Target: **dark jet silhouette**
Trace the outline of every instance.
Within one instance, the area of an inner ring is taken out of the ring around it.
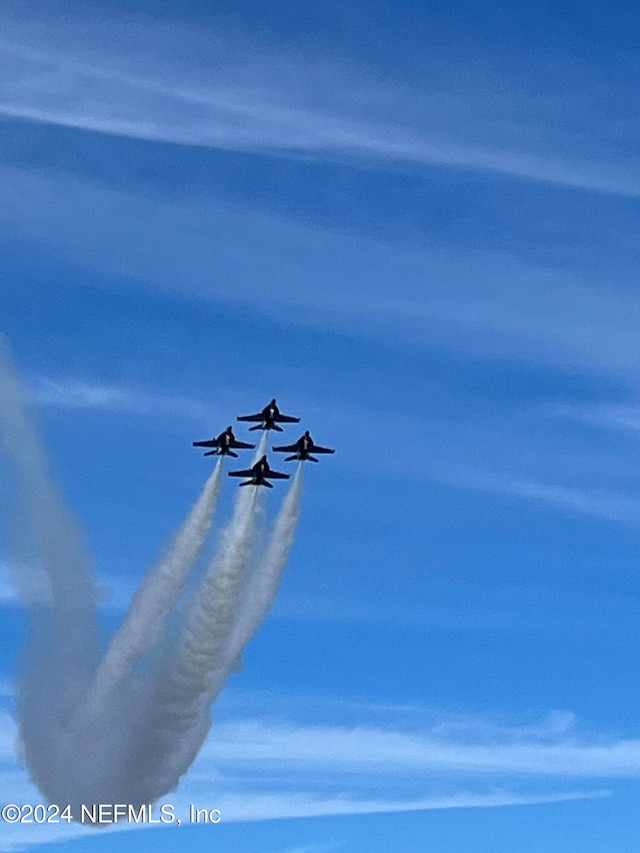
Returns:
[[[285,461],[291,461],[295,459],[302,461],[308,460],[315,462],[320,461],[311,454],[331,454],[336,453],[334,449],[327,448],[316,445],[308,430],[293,444],[285,446],[275,447],[272,449],[277,452],[287,452],[293,455],[286,457]]]
[[[296,423],[300,421],[300,418],[281,414],[274,397],[267,406],[262,411],[255,414],[237,417],[237,421],[248,422],[255,422],[256,426],[251,427],[249,431],[260,430],[269,430],[284,431],[278,424],[281,423]]]
[[[229,472],[229,476],[236,477],[245,477],[249,479],[239,485],[242,486],[251,485],[260,486],[265,486],[269,488],[273,488],[273,484],[269,482],[267,478],[272,479],[289,479],[290,475],[278,472],[271,469],[268,462],[266,454],[249,469],[245,470]]]
[[[225,431],[221,433],[215,438],[204,441],[196,441],[192,442],[193,446],[198,447],[210,447],[215,449],[205,453],[204,456],[215,455],[227,455],[237,458],[238,454],[232,451],[236,449],[252,449],[256,445],[237,441],[230,425]]]

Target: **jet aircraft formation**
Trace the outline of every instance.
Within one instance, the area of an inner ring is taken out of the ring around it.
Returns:
[[[237,417],[237,421],[255,423],[248,431],[261,430],[274,430],[282,433],[281,423],[298,423],[300,418],[282,414],[274,398],[261,411],[254,414]],[[290,475],[271,469],[266,453],[249,469],[229,472],[229,476],[247,478],[240,486],[253,485],[274,488],[269,479],[289,479]],[[276,452],[291,453],[284,461],[319,461],[313,454],[333,454],[336,450],[316,445],[307,429],[304,434],[295,443],[272,448]],[[226,430],[210,440],[192,442],[193,446],[211,448],[203,455],[226,455],[237,458],[238,454],[233,451],[240,449],[253,449],[257,445],[238,441],[235,436],[231,425]]]

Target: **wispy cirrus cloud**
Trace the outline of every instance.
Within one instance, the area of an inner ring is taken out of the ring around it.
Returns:
[[[515,806],[540,805],[573,801],[601,799],[612,795],[608,790],[570,791],[555,793],[519,794],[508,791],[485,794],[464,793],[419,798],[401,801],[382,798],[359,799],[347,796],[323,797],[291,792],[285,795],[249,795],[245,801],[244,795],[232,796],[223,796],[218,799],[220,810],[238,822],[254,820],[309,818],[322,816],[326,817],[344,815],[383,814],[450,809],[483,808],[499,808]]]
[[[293,325],[333,329],[416,347],[452,351],[459,357],[515,360],[567,370],[579,369],[636,380],[640,349],[637,333],[638,299],[636,291],[624,284],[602,286],[589,279],[525,265],[498,251],[449,252],[425,247],[410,239],[401,244],[327,230],[217,200],[170,202],[92,186],[81,181],[40,172],[1,167],[0,178],[10,203],[0,206],[0,219],[14,236],[46,248],[49,256],[110,278],[109,287],[141,287],[242,308]]]
[[[565,511],[635,526],[640,525],[640,496],[620,492],[599,490],[591,488],[579,488],[567,486],[560,483],[544,483],[501,474],[497,475],[480,472],[475,472],[466,479],[466,487],[477,490],[498,493],[553,506]],[[461,478],[458,482],[462,485],[465,479]]]
[[[332,842],[321,842],[304,845],[298,845],[294,847],[288,847],[285,849],[278,851],[278,853],[330,853],[345,846],[345,842],[341,841],[334,841]]]
[[[557,88],[540,97],[537,79],[530,95],[522,84],[516,89],[507,77],[487,75],[486,65],[472,69],[440,60],[438,68],[426,68],[422,86],[401,81],[380,83],[380,69],[355,69],[348,61],[307,56],[304,62],[285,46],[262,44],[248,34],[231,34],[211,28],[205,35],[172,25],[170,29],[148,19],[119,19],[102,15],[99,29],[78,9],[78,20],[56,19],[52,13],[25,17],[15,8],[3,16],[0,115],[104,133],[179,144],[296,155],[325,159],[351,157],[362,161],[403,162],[486,171],[581,189],[632,196],[640,196],[640,173],[632,166],[621,166],[619,156],[602,156],[603,142],[584,152],[586,129],[603,139],[612,107],[604,96],[590,103],[578,86],[559,104]],[[567,111],[572,113],[573,124],[566,123]],[[545,134],[531,131],[544,126]]]
[[[640,778],[640,739],[619,740],[589,739],[557,728],[517,733],[512,726],[505,733],[494,727],[492,740],[486,742],[487,728],[481,731],[481,739],[470,737],[460,740],[443,736],[443,729],[424,733],[410,733],[370,727],[298,726],[249,720],[218,724],[216,739],[209,742],[204,752],[220,766],[248,766],[255,770],[263,766],[287,768],[292,772],[304,766],[312,766],[319,772],[351,774],[390,773],[396,774],[459,773],[468,778],[470,774],[593,779]]]
[[[176,816],[187,818],[190,803],[209,803],[220,811],[225,823],[435,810],[527,806],[597,799],[611,795],[611,791],[598,788],[559,789],[550,783],[550,776],[586,779],[634,777],[639,774],[638,749],[635,741],[610,742],[607,746],[613,757],[603,762],[596,743],[571,741],[571,732],[555,724],[552,717],[550,726],[497,728],[468,721],[461,737],[459,719],[449,731],[444,720],[428,734],[401,730],[273,723],[255,719],[215,724],[207,746],[178,790],[164,800],[174,805]],[[71,838],[88,838],[92,833],[135,828],[125,824],[99,829],[79,825],[50,824],[41,826],[16,825],[3,834],[0,850],[9,851]],[[39,796],[22,770],[8,760],[14,747],[15,721],[0,711],[0,754],[3,760],[2,785],[19,802],[37,802]],[[528,775],[545,778],[545,790],[533,790],[521,780]],[[480,771],[494,778],[470,784],[469,774],[476,776]],[[561,757],[550,764],[548,750],[555,746]],[[322,843],[320,850],[339,849],[339,841]],[[398,778],[408,778],[410,783],[398,791]],[[268,792],[264,791],[263,773],[270,779]],[[433,759],[426,758],[429,750],[434,750]],[[570,764],[578,757],[577,769]]]
[[[475,632],[518,634],[544,631],[561,636],[584,636],[596,630],[600,633],[634,631],[637,621],[636,603],[633,598],[569,593],[553,588],[517,585],[504,587],[458,584],[435,584],[430,601],[422,603],[411,600],[381,602],[365,595],[358,597],[304,596],[284,594],[275,605],[270,618],[275,621],[345,624],[391,628],[407,633],[436,631],[456,633]],[[135,575],[101,571],[97,575],[100,605],[104,611],[122,615],[135,593]],[[17,607],[20,601],[7,564],[0,561],[0,607]],[[393,704],[367,706],[343,702],[343,713],[372,713],[389,715],[412,712],[412,706]],[[280,713],[297,705],[296,697],[287,697],[286,702],[274,710]],[[8,682],[0,683],[0,695],[10,695]]]
[[[358,799],[354,797],[325,797],[293,792],[273,795],[242,793],[235,795],[215,795],[210,784],[201,784],[183,795],[174,795],[166,800],[174,806],[176,815],[186,822],[191,802],[215,802],[226,824],[270,820],[291,820],[322,817],[326,818],[355,815],[394,814],[410,812],[479,808],[486,809],[549,805],[568,802],[593,801],[611,796],[611,791],[599,790],[588,792],[570,791],[562,793],[536,794],[516,794],[505,791],[487,794],[462,794],[401,801],[389,799]],[[14,824],[0,838],[0,852],[11,853],[57,842],[77,840],[79,851],[90,836],[114,832],[127,832],[163,828],[142,823],[135,825],[122,823],[99,828],[79,825],[51,824],[28,826]],[[286,853],[323,853],[342,848],[337,843],[296,847]],[[21,798],[26,802],[37,802],[38,792],[28,787]],[[14,780],[12,790],[17,791]],[[7,785],[13,780],[5,779]]]
[[[211,417],[212,409],[203,402],[195,399],[169,395],[132,388],[94,383],[72,379],[55,380],[44,376],[35,376],[32,382],[32,391],[34,398],[39,404],[56,408],[74,410],[82,409],[151,417],[177,417],[183,420],[205,421]]]
[[[442,423],[406,413],[387,411],[382,423],[376,412],[313,397],[294,395],[289,403],[297,410],[305,411],[322,430],[329,411],[344,427],[342,447],[349,465],[360,470],[368,470],[371,457],[391,434],[402,434],[408,446],[418,446],[428,439],[433,452],[428,455],[408,460],[393,456],[378,460],[378,469],[412,478],[427,479],[467,490],[498,494],[555,507],[562,511],[634,526],[640,525],[640,496],[634,492],[633,483],[619,478],[628,474],[628,458],[608,455],[587,457],[576,452],[569,457],[561,443],[556,447],[551,440],[538,438],[532,428],[534,413],[528,416],[526,441],[517,437],[522,424],[505,418],[502,423]],[[235,389],[219,389],[215,408],[196,398],[169,394],[147,388],[100,384],[72,378],[55,378],[39,375],[32,378],[33,397],[42,405],[71,410],[84,409],[155,418],[167,417],[199,422],[209,430],[220,409],[228,411],[240,410],[251,392],[241,394]],[[576,475],[590,467],[590,482],[576,483]],[[543,437],[547,411],[540,411],[539,434]],[[364,422],[370,425],[363,436],[358,426]],[[483,464],[476,462],[481,448]]]
[[[567,405],[556,406],[551,409],[551,414],[555,417],[571,420],[604,430],[635,433],[640,432],[640,406],[632,404],[597,404],[585,406]]]

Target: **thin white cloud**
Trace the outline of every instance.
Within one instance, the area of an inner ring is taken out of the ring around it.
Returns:
[[[335,841],[331,842],[320,842],[302,845],[298,845],[279,850],[278,853],[331,853],[336,850],[340,849],[345,846],[345,842],[341,841]]]
[[[224,823],[324,816],[391,813],[458,808],[494,808],[585,800],[609,796],[611,792],[603,789],[549,790],[551,777],[586,780],[640,778],[640,741],[577,738],[572,717],[559,724],[557,715],[550,715],[544,722],[531,726],[496,725],[468,719],[463,732],[457,717],[450,724],[444,719],[425,733],[375,728],[288,724],[251,720],[215,724],[207,745],[177,791],[162,800],[174,806],[176,815],[186,824],[191,802],[219,809]],[[39,796],[22,769],[10,761],[16,738],[15,721],[7,712],[0,712],[0,788],[6,801],[37,802]],[[92,828],[60,825],[7,827],[0,843],[1,851],[22,849],[26,846],[91,835]],[[526,776],[544,780],[547,791],[515,790]],[[400,777],[409,777],[414,794],[391,795]],[[257,790],[263,770],[270,780],[268,792]],[[389,791],[386,797],[372,796],[366,791],[371,788]],[[110,828],[125,831],[134,827],[121,825]],[[481,780],[470,790],[471,776]]]
[[[389,799],[358,799],[346,797],[315,797],[307,794],[267,795],[252,795],[245,800],[244,795],[222,796],[218,800],[221,812],[229,816],[228,820],[240,822],[259,820],[363,814],[377,814],[437,810],[457,808],[499,808],[513,806],[538,805],[579,800],[591,800],[611,796],[611,791],[598,790],[589,792],[570,791],[561,793],[517,794],[506,791],[490,794],[465,793],[435,797],[427,797],[403,801],[396,801]]]
[[[422,774],[433,773],[486,774],[592,779],[640,778],[640,739],[592,741],[551,731],[545,739],[525,732],[516,741],[512,728],[506,743],[502,739],[480,743],[452,740],[430,733],[422,734],[393,731],[372,727],[302,726],[266,723],[256,720],[220,723],[216,728],[216,738],[209,741],[204,753],[218,765],[249,766],[257,769],[262,765],[286,767],[292,772],[297,768],[313,766],[316,771],[329,771],[332,775],[362,773]]]
[[[627,470],[627,457],[584,458],[576,454],[567,460],[565,450],[545,443],[540,449],[532,441],[531,421],[527,425],[527,441],[519,447],[514,435],[514,426],[507,421],[501,425],[480,423],[447,425],[386,411],[382,422],[378,413],[316,399],[293,399],[292,404],[304,411],[322,427],[328,409],[344,427],[342,450],[351,467],[368,470],[372,453],[386,442],[389,434],[401,433],[409,446],[418,446],[428,439],[433,453],[417,459],[384,458],[379,461],[379,468],[411,478],[425,478],[468,490],[489,492],[549,505],[564,511],[634,526],[640,525],[640,497],[620,486],[566,485],[561,482],[546,482],[539,478],[549,470],[557,479],[563,475],[562,463],[569,477],[592,466],[591,479],[594,483],[606,482],[618,470]],[[163,417],[199,421],[209,431],[220,410],[233,411],[242,406],[237,391],[219,390],[215,409],[198,399],[164,394],[141,387],[131,388],[96,384],[71,378],[61,379],[38,376],[32,383],[36,400],[44,405],[60,408],[96,410],[158,418]],[[496,471],[479,468],[475,461],[481,448],[485,466],[496,465]],[[508,469],[522,472],[530,468],[530,478],[512,475]],[[367,435],[363,437],[356,425],[368,423]],[[546,460],[545,467],[535,472],[543,452]],[[358,440],[349,442],[350,424]],[[4,589],[0,571],[0,601]]]
[[[14,236],[47,248],[52,256],[110,278],[110,286],[159,289],[185,297],[218,301],[277,318],[280,322],[376,337],[421,348],[443,348],[473,358],[499,358],[636,378],[640,351],[637,327],[640,304],[636,291],[621,284],[594,282],[525,266],[500,252],[470,252],[453,255],[425,247],[409,236],[403,246],[314,227],[212,199],[208,202],[170,202],[87,185],[75,179],[0,167],[6,202],[0,196],[0,219]]]
[[[634,196],[640,195],[640,173],[618,165],[619,156],[601,163],[586,152],[567,162],[566,150],[582,151],[586,134],[577,129],[571,140],[563,108],[558,116],[557,91],[549,92],[546,109],[541,95],[529,96],[522,86],[511,92],[509,79],[490,80],[485,69],[452,67],[429,75],[415,92],[404,82],[380,84],[379,74],[355,71],[344,62],[287,57],[286,49],[260,45],[246,36],[225,39],[214,30],[206,33],[164,28],[148,20],[121,21],[102,19],[100,32],[86,16],[73,25],[31,13],[28,19],[5,14],[3,24],[0,113],[7,116],[154,141],[241,150],[302,154],[319,158],[354,157],[358,159],[448,166],[493,172],[583,189]],[[592,129],[603,131],[608,122],[595,120],[593,103],[585,102],[582,116]],[[566,103],[577,114],[574,103],[582,94],[580,89]],[[546,133],[530,132],[537,120]]]
[[[518,448],[511,423],[503,423],[504,436],[499,436],[497,424],[468,424],[456,423],[453,427],[435,422],[424,422],[412,416],[386,411],[382,422],[378,413],[342,405],[337,409],[334,401],[298,397],[291,403],[305,412],[322,427],[328,409],[345,428],[342,448],[349,465],[359,469],[368,470],[372,453],[386,442],[389,434],[401,433],[409,446],[417,446],[428,440],[433,451],[428,456],[409,460],[387,456],[379,461],[379,468],[411,478],[425,478],[468,490],[489,492],[549,505],[564,511],[634,526],[640,525],[640,497],[619,488],[578,487],[534,478],[540,450],[527,442]],[[95,384],[70,378],[53,378],[40,375],[34,378],[32,384],[35,399],[43,405],[65,409],[84,409],[158,418],[163,417],[197,421],[208,430],[219,420],[219,412],[239,410],[252,392],[241,395],[236,390],[218,389],[215,408],[198,399],[167,394],[145,388]],[[565,459],[565,451],[544,445],[543,453],[556,478],[562,475],[561,459],[568,474],[593,466],[592,479],[598,482],[615,473],[616,467],[627,468],[626,457],[620,459],[604,458],[597,464],[575,454],[572,460]],[[12,598],[12,594],[0,570],[0,600]],[[481,470],[475,461],[481,447],[485,466],[494,463],[500,471]],[[529,479],[509,473],[509,469],[522,471],[530,467],[532,475]],[[369,423],[367,434],[364,438],[356,425]],[[350,424],[358,441],[349,441]],[[527,441],[531,439],[529,422]],[[469,448],[470,454],[467,460],[465,448]]]
[[[437,586],[431,602],[422,604],[411,601],[390,604],[364,597],[348,598],[281,596],[276,604],[270,618],[277,621],[308,621],[385,626],[405,632],[424,631],[468,632],[473,631],[518,633],[552,629],[559,634],[581,635],[592,631],[595,625],[598,631],[623,630],[624,626],[632,627],[636,621],[634,601],[624,598],[608,597],[604,610],[602,596],[564,594],[556,590],[521,586],[485,589],[472,584],[467,590],[457,583],[454,592],[446,586]],[[97,576],[99,603],[103,610],[118,614],[125,612],[135,591],[136,574],[100,571]],[[413,706],[388,703],[381,705],[343,701],[343,708],[350,713],[377,714],[411,713],[416,710]],[[15,607],[21,604],[7,564],[0,561],[0,606]],[[289,696],[283,709],[296,705],[296,698]],[[0,697],[9,686],[0,682]],[[314,706],[320,701],[315,697]]]
[[[516,635],[543,631],[558,638],[592,636],[593,632],[621,636],[627,631],[635,631],[637,624],[637,607],[633,598],[564,593],[552,588],[538,589],[516,585],[499,589],[495,587],[453,592],[436,583],[429,597],[433,600],[421,604],[409,599],[395,603],[382,603],[373,596],[300,596],[284,595],[276,604],[271,616],[272,620],[309,621],[388,628],[407,633],[427,633],[435,631],[451,634],[477,634],[481,633]]]
[[[437,797],[426,797],[403,801],[388,799],[362,799],[345,797],[325,797],[302,793],[289,793],[270,795],[246,793],[218,796],[212,793],[211,786],[207,784],[192,793],[190,800],[178,795],[164,799],[175,807],[175,814],[180,817],[181,825],[186,825],[190,802],[196,801],[209,803],[214,802],[225,824],[245,822],[359,815],[385,814],[452,809],[497,808],[520,806],[533,806],[600,799],[611,796],[611,792],[605,790],[531,794],[520,794],[503,791],[487,794],[464,793]],[[76,825],[50,824],[30,827],[17,825],[10,827],[0,839],[1,853],[31,849],[35,846],[76,839],[80,842],[93,835],[164,828],[160,825],[138,824],[134,826],[125,824],[96,828]],[[314,853],[340,849],[340,845],[301,848]],[[26,802],[36,802],[38,792],[31,792]]]
[[[592,489],[580,489],[568,487],[561,484],[550,484],[500,475],[474,473],[466,479],[467,487],[548,504],[569,512],[607,520],[628,525],[636,526],[640,524],[640,497],[612,492],[599,491]]]
[[[212,407],[192,398],[165,395],[137,389],[103,385],[72,379],[55,380],[44,376],[38,376],[33,379],[32,390],[35,400],[42,405],[65,409],[93,409],[133,415],[156,417],[175,417],[185,420],[205,421],[211,417]]]
[[[601,405],[577,406],[560,405],[553,408],[550,413],[555,417],[572,420],[600,428],[600,429],[635,433],[640,432],[640,406],[631,404],[625,405],[599,404]]]
[[[127,411],[136,411],[136,400],[134,396],[129,394],[121,389],[75,381],[65,382],[56,382],[45,377],[39,377],[35,380],[33,391],[36,400],[40,403],[61,408],[90,408],[113,410],[123,409]]]

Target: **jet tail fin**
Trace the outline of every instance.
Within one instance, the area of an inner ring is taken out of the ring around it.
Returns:
[[[286,462],[295,460],[299,458],[297,453],[288,457],[286,457],[284,461]]]

